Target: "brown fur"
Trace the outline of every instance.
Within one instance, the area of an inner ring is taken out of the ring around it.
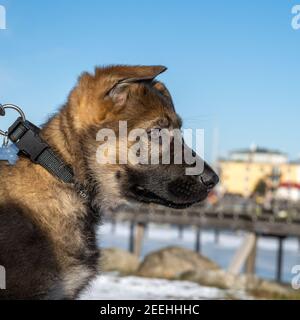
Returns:
[[[129,166],[111,165],[99,166],[95,159],[97,144],[95,137],[98,130],[102,127],[116,128],[117,120],[128,120],[129,128],[140,127],[145,128],[152,127],[162,122],[169,127],[180,128],[181,121],[174,111],[173,104],[169,93],[163,84],[150,80],[165,69],[161,67],[141,67],[116,66],[104,68],[98,68],[94,75],[85,73],[81,76],[77,86],[72,91],[65,106],[42,128],[42,137],[63,160],[73,168],[77,181],[87,187],[91,200],[88,204],[79,196],[73,185],[64,184],[38,165],[31,163],[26,157],[21,157],[15,166],[0,166],[1,183],[0,190],[0,264],[6,268],[7,278],[7,290],[0,290],[0,298],[31,299],[74,299],[97,273],[98,250],[96,246],[95,229],[100,220],[100,212],[122,203],[126,198],[130,181],[141,179],[135,174],[128,175]],[[137,78],[145,81],[128,83],[123,89],[116,86],[121,80]],[[108,94],[116,90],[110,97]]]

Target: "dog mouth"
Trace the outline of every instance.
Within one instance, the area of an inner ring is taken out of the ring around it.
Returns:
[[[138,185],[136,185],[131,188],[131,197],[140,202],[147,203],[154,203],[168,207],[176,209],[184,209],[189,207],[203,200],[207,197],[207,194],[206,194],[198,199],[191,201],[181,203],[175,202],[158,195],[155,193],[145,188]]]

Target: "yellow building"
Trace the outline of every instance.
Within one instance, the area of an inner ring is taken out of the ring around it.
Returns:
[[[258,148],[254,148],[250,149],[236,151],[231,153],[229,158],[225,160],[220,160],[219,164],[220,168],[221,185],[224,192],[241,195],[248,198],[253,192],[258,184],[261,180],[272,184],[272,186],[276,187],[282,183],[300,183],[300,163],[289,163],[286,155],[281,152]]]

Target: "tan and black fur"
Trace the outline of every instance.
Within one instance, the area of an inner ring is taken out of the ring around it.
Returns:
[[[127,201],[153,202],[178,208],[185,207],[204,199],[209,191],[217,182],[217,177],[206,164],[202,177],[184,176],[184,165],[180,166],[171,164],[166,167],[161,166],[99,165],[95,158],[97,146],[96,135],[100,128],[111,128],[117,131],[118,120],[127,120],[129,129],[138,127],[148,129],[158,126],[180,128],[182,122],[175,112],[171,96],[163,84],[153,79],[166,68],[158,66],[113,66],[104,68],[97,68],[94,74],[83,73],[62,109],[43,126],[41,134],[43,138],[62,159],[73,168],[76,180],[87,189],[90,201],[86,202],[79,196],[74,185],[61,182],[40,166],[21,156],[15,166],[0,165],[1,184],[0,189],[0,264],[6,268],[7,290],[0,290],[0,299],[75,299],[99,271],[97,264],[99,252],[97,248],[95,231],[103,210],[109,210]]]

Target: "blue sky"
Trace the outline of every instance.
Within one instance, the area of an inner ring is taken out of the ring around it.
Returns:
[[[188,0],[116,1],[100,0],[54,0],[42,1],[0,0],[0,4],[7,8],[7,30],[0,30],[0,103],[11,102],[21,105],[31,121],[40,124],[64,102],[78,75],[85,70],[92,71],[95,65],[118,64],[164,64],[170,69],[159,78],[166,83],[173,95],[177,110],[184,120],[185,127],[205,128],[206,156],[209,160],[213,153],[212,142],[218,140],[218,154],[225,155],[232,149],[249,146],[253,142],[261,146],[279,149],[288,153],[293,160],[300,155],[300,32],[291,28],[292,7],[300,1],[278,0],[256,0],[248,1],[234,0],[196,1]],[[5,128],[13,118],[13,113],[6,119],[0,119],[0,127]]]

